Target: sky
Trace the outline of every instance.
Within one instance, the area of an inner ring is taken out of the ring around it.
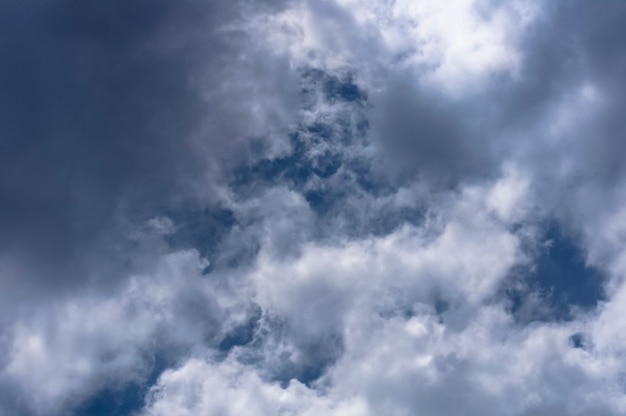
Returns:
[[[479,0],[3,0],[0,9],[0,414],[27,416],[301,416],[471,416],[626,415],[626,125],[625,1]]]

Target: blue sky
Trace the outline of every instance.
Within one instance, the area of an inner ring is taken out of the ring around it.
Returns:
[[[626,302],[626,171],[624,161],[626,62],[624,58],[626,3],[618,1],[350,0],[146,0],[76,1],[6,0],[0,10],[0,414],[33,416],[46,415],[206,415],[455,416],[625,415]]]

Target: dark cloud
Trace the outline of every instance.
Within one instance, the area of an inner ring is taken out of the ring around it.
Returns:
[[[577,162],[577,173],[598,184],[609,184],[623,175],[621,165],[612,155],[619,154],[624,132],[623,120],[615,116],[623,106],[623,97],[618,92],[625,83],[622,68],[624,64],[615,46],[626,34],[617,22],[624,16],[626,9],[622,3],[610,1],[601,5],[584,2],[570,2],[562,4],[545,4],[541,18],[523,39],[522,44],[525,58],[519,78],[514,82],[505,83],[495,96],[500,107],[500,118],[507,129],[516,129],[536,134],[536,126],[555,121],[555,107],[572,105],[572,121],[578,129],[563,134],[574,137],[560,145],[553,146],[543,137],[528,137],[524,138],[536,148],[529,152],[541,162],[554,166],[554,157],[573,157]],[[575,108],[576,93],[586,86],[594,89],[603,98],[586,108]],[[550,167],[538,165],[544,170]]]
[[[114,1],[108,2],[63,0],[55,3],[32,1],[25,2],[9,1],[1,5],[0,124],[0,229],[0,256],[11,265],[5,281],[45,275],[35,283],[51,289],[65,287],[91,273],[84,260],[94,250],[107,250],[100,246],[107,235],[114,241],[124,237],[119,222],[143,220],[183,201],[188,204],[197,200],[196,183],[211,170],[216,175],[214,162],[225,156],[246,131],[228,121],[230,103],[206,100],[196,81],[209,75],[207,88],[221,87],[228,82],[223,72],[231,65],[233,51],[245,48],[245,34],[234,31],[224,36],[216,31],[241,16],[241,2],[163,1]],[[235,102],[240,111],[239,122],[245,124],[245,109]],[[206,128],[207,114],[219,121]]]
[[[172,195],[176,186],[182,186],[180,170],[188,174],[201,166],[186,146],[185,140],[202,110],[203,104],[198,94],[190,89],[185,64],[178,52],[164,53],[154,45],[173,11],[193,19],[195,12],[189,5],[173,8],[171,2],[87,2],[66,1],[55,4],[44,2],[9,2],[2,5],[3,33],[1,82],[2,146],[2,202],[1,226],[4,230],[0,248],[4,252],[16,251],[35,267],[36,274],[45,272],[52,288],[55,275],[73,274],[70,264],[77,262],[84,254],[83,250],[110,226],[123,198],[128,197],[138,200]]]
[[[415,86],[410,79],[391,79],[386,90],[375,103],[374,128],[380,143],[390,154],[390,168],[409,181],[420,180],[437,189],[451,189],[461,182],[487,178],[489,174],[493,175],[497,167],[498,160],[489,125],[481,122],[485,108],[481,105],[458,104],[448,101],[437,92]]]

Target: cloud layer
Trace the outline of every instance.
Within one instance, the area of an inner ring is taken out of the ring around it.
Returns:
[[[621,156],[624,150],[622,28],[626,7],[621,2],[455,1],[193,1],[38,2],[34,0],[0,5],[0,52],[0,188],[0,413],[27,415],[457,415],[620,415],[626,412],[624,312],[626,257],[626,176]]]

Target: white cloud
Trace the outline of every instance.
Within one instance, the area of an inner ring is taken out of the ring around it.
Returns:
[[[171,416],[201,415],[214,416],[232,416],[245,414],[250,416],[275,415],[279,416],[296,415],[310,416],[322,414],[333,416],[366,416],[370,415],[363,401],[357,397],[334,402],[296,381],[292,381],[284,390],[276,383],[264,382],[255,371],[229,360],[213,365],[202,359],[191,359],[178,369],[166,371],[161,377],[158,383],[149,393],[147,405],[142,414],[152,416],[166,415]]]
[[[459,331],[452,330],[433,313],[419,314],[408,319],[399,316],[386,318],[366,310],[355,308],[350,312],[344,328],[346,348],[342,357],[329,371],[319,389],[310,389],[293,379],[286,389],[261,378],[254,369],[231,361],[219,363],[194,358],[179,368],[165,373],[149,395],[148,405],[144,411],[146,415],[230,414],[329,415],[372,415],[376,414],[403,415],[419,413],[427,416],[455,414],[461,407],[467,415],[480,415],[493,412],[502,415],[547,415],[554,411],[569,415],[606,414],[620,415],[626,408],[622,393],[621,373],[615,369],[619,354],[607,354],[572,348],[568,340],[573,331],[580,329],[580,324],[552,325],[537,325],[521,329],[512,325],[510,317],[499,306],[482,308],[470,325]]]
[[[511,166],[506,166],[504,176],[488,191],[486,202],[487,206],[493,210],[500,219],[506,223],[514,223],[522,219],[527,215],[530,208],[528,200],[530,199],[529,193],[531,192],[529,179],[515,168]]]
[[[320,325],[331,325],[353,304],[361,301],[376,302],[376,298],[398,289],[415,302],[429,302],[439,295],[445,300],[472,305],[478,304],[494,293],[498,284],[518,258],[516,237],[505,228],[490,220],[485,209],[480,207],[480,196],[468,191],[450,210],[451,220],[446,224],[440,235],[433,237],[432,233],[439,231],[406,226],[384,237],[344,243],[334,246],[311,244],[303,245],[301,257],[278,262],[269,253],[262,251],[253,278],[257,301],[264,307],[290,317],[300,317],[307,321],[298,323],[297,327],[312,330]]]
[[[162,348],[173,347],[193,348],[219,340],[223,326],[227,327],[238,316],[229,317],[226,311],[233,308],[234,300],[199,275],[203,264],[195,252],[182,251],[165,256],[154,267],[154,272],[131,278],[119,293],[104,295],[87,294],[78,298],[63,299],[37,307],[28,319],[14,325],[6,365],[0,373],[0,382],[16,386],[29,393],[31,410],[36,414],[51,414],[74,404],[110,383],[118,385],[142,381],[151,371],[153,348],[158,341]]]
[[[528,260],[519,251],[520,238],[527,238],[510,231],[507,224],[528,218],[530,199],[527,180],[519,171],[504,169],[502,177],[489,185],[471,186],[432,207],[441,217],[436,226],[427,222],[422,228],[407,226],[385,236],[323,244],[305,243],[298,254],[284,257],[263,248],[249,276],[254,298],[268,316],[278,317],[286,326],[278,328],[264,318],[263,331],[280,333],[280,344],[267,344],[262,355],[278,357],[244,365],[246,346],[234,350],[223,363],[199,354],[178,368],[164,373],[150,393],[145,415],[225,414],[344,415],[443,415],[457,414],[459,407],[468,415],[498,414],[503,415],[593,414],[620,415],[626,410],[622,367],[619,362],[624,350],[619,337],[622,289],[598,312],[579,316],[573,322],[535,323],[525,326],[517,324],[502,302],[493,297],[515,263]],[[271,380],[272,368],[280,362],[281,354],[311,354],[299,347],[328,339],[328,333],[342,338],[339,355],[333,357],[322,378],[308,387],[294,379],[284,387]],[[588,338],[581,348],[575,348],[570,337],[576,333]],[[448,309],[438,310],[437,301],[448,301]]]
[[[298,64],[312,64],[321,68],[336,69],[349,66],[359,68],[362,77],[368,77],[392,68],[411,68],[417,80],[424,74],[426,83],[434,83],[444,92],[455,95],[487,80],[489,76],[498,73],[517,75],[522,57],[517,42],[524,31],[537,16],[537,5],[529,1],[518,1],[492,7],[482,5],[480,1],[456,0],[443,3],[435,1],[395,1],[391,2],[340,0],[323,2],[295,2],[292,7],[267,21],[270,41],[277,49],[287,51]]]

